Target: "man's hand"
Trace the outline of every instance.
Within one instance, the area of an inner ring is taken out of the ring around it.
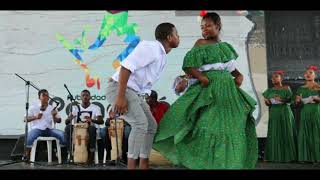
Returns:
[[[68,117],[65,121],[65,124],[68,125],[75,116],[72,115],[72,113],[71,111]]]
[[[114,110],[116,114],[120,114],[127,113],[128,111],[128,104],[126,98],[123,96],[118,96],[115,102],[114,109]]]
[[[38,113],[36,117],[36,119],[41,119],[43,115],[42,113]]]
[[[127,113],[128,111],[128,103],[125,97],[127,87],[127,83],[131,73],[131,71],[123,67],[121,67],[119,75],[119,85],[117,98],[115,102],[114,108],[114,112],[117,114]]]
[[[85,116],[85,119],[86,123],[91,124],[92,123],[92,119],[88,116]]]
[[[108,115],[109,113],[109,118],[112,119],[116,116],[116,113],[112,111],[112,109],[108,112],[107,110]]]
[[[52,110],[51,113],[51,114],[54,118],[57,114],[57,111],[56,110]]]
[[[39,114],[36,116],[29,116],[24,118],[24,122],[27,122],[25,121],[30,122],[38,119],[42,119],[40,118],[42,117],[38,118]]]

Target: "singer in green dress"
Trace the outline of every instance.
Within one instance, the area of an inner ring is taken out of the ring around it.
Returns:
[[[295,100],[297,104],[302,104],[302,109],[301,109],[299,126],[298,137],[298,161],[303,162],[311,162],[315,163],[320,162],[320,103],[319,93],[320,91],[320,85],[315,82],[315,73],[317,69],[315,66],[311,66],[304,74],[306,82],[303,86],[299,87],[297,91]]]
[[[263,94],[265,101],[266,105],[269,106],[269,117],[267,139],[265,147],[265,161],[282,162],[289,162],[296,161],[297,159],[296,132],[294,116],[290,107],[290,102],[291,104],[293,94],[289,86],[282,85],[282,83],[284,72],[282,71],[276,71],[272,76],[273,87],[266,90]]]

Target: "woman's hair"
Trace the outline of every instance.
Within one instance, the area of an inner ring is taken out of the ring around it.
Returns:
[[[213,23],[219,26],[219,31],[220,31],[222,26],[221,22],[221,18],[220,17],[217,13],[213,12],[209,12],[207,13],[203,16],[202,20],[206,19],[210,19]]]

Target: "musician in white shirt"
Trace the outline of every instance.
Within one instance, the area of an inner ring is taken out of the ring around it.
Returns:
[[[27,141],[26,150],[25,154],[28,159],[30,158],[30,152],[34,141],[39,137],[53,137],[57,138],[60,142],[61,145],[65,145],[64,132],[60,130],[56,129],[54,129],[53,124],[56,123],[61,123],[61,118],[58,112],[53,106],[49,105],[48,100],[49,102],[49,94],[47,90],[43,89],[38,92],[38,96],[40,101],[31,106],[28,111],[28,115],[27,120],[30,124],[30,128],[27,137]]]
[[[95,149],[96,148],[97,130],[98,126],[104,123],[101,111],[99,107],[97,105],[90,103],[91,96],[89,91],[84,89],[81,93],[81,98],[82,102],[80,105],[74,106],[73,106],[71,114],[69,116],[66,121],[65,136],[68,151],[70,152],[71,148],[70,147],[72,139],[70,136],[72,133],[74,123],[88,123],[89,125],[88,129],[89,139],[89,143],[88,147],[89,157],[88,163],[92,163],[93,161]],[[70,121],[73,120],[72,122]]]

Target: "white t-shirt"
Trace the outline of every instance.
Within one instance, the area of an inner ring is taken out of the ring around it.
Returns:
[[[37,129],[45,130],[46,128],[53,129],[53,115],[52,117],[51,112],[54,108],[53,106],[49,105],[48,104],[47,108],[43,111],[41,119],[38,119],[30,122],[30,129],[28,130]],[[42,102],[37,102],[30,107],[28,111],[28,116],[36,116],[40,113],[41,103]],[[61,118],[58,111],[56,118]]]
[[[73,106],[72,109],[72,115],[77,117],[79,116],[82,122],[86,121],[84,119],[85,116],[89,116],[92,120],[97,120],[97,116],[102,116],[101,110],[100,110],[99,106],[96,105],[91,103],[87,108],[82,107],[80,103],[78,106],[77,108],[77,106]],[[80,108],[80,112],[79,113],[78,107]]]
[[[166,53],[164,48],[162,44],[158,41],[141,41],[136,47],[128,56],[128,57],[121,62],[121,66],[122,66],[131,71],[131,74],[128,81],[127,86],[135,91],[140,94],[146,94],[144,93],[150,94],[152,86],[160,77],[160,75],[163,70],[166,63],[166,58],[165,60]],[[112,77],[112,79],[118,82],[119,78],[119,70]]]

